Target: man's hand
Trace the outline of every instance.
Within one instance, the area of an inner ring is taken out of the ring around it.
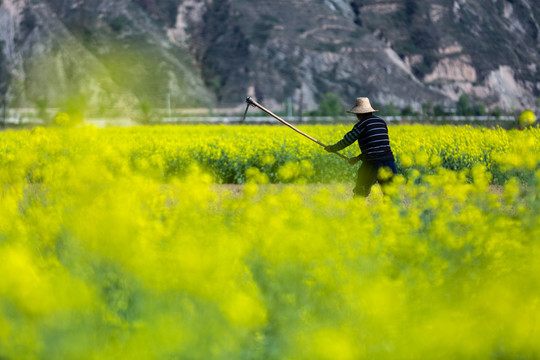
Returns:
[[[356,156],[358,157],[353,157],[348,160],[348,161],[350,165],[354,165],[360,161],[361,160],[361,156]]]

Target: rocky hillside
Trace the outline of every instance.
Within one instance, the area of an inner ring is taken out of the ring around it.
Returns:
[[[184,48],[177,45],[169,38],[165,24],[153,18],[150,13],[135,2],[119,0],[87,0],[83,1],[61,0],[39,1],[15,0],[3,0],[0,10],[0,39],[11,76],[9,96],[14,106],[31,106],[43,104],[47,106],[72,106],[93,108],[116,109],[120,112],[137,107],[144,103],[163,107],[169,95],[177,106],[204,106],[213,102],[215,97],[204,84],[200,70],[193,56]]]
[[[146,104],[163,108],[169,98],[172,106],[228,106],[240,104],[247,94],[252,94],[269,106],[276,106],[291,97],[296,104],[301,98],[307,109],[314,108],[326,92],[340,93],[345,105],[350,105],[356,96],[367,95],[376,103],[419,107],[425,102],[452,107],[462,93],[472,100],[505,109],[535,107],[540,91],[540,6],[532,0],[268,0],[255,2],[242,0],[0,0],[0,86],[13,106],[58,106],[72,103],[105,110],[131,108]]]

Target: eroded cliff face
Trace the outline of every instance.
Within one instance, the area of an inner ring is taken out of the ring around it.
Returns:
[[[369,95],[378,103],[392,103],[397,106],[413,105],[417,107],[429,101],[451,107],[463,93],[492,107],[500,106],[506,109],[535,106],[540,92],[540,45],[539,28],[540,7],[529,0],[480,0],[472,1],[382,0],[266,1],[255,4],[243,0],[203,1],[185,0],[180,7],[176,24],[172,29],[175,38],[196,54],[207,83],[213,88],[221,102],[233,102],[243,93],[251,93],[267,101],[281,102],[288,97],[298,100],[301,93],[308,107],[314,107],[325,92],[332,91],[349,100],[360,95]]]
[[[540,7],[530,0],[509,1],[504,0],[474,1],[457,0],[451,1],[379,1],[359,0],[354,2],[357,7],[358,20],[381,40],[396,51],[419,80],[427,87],[442,94],[449,99],[455,101],[464,93],[491,106],[499,105],[504,108],[535,107],[540,90],[540,75],[536,65],[540,60],[540,42],[539,31]]]
[[[263,101],[275,105],[290,97],[296,103],[302,98],[306,108],[315,108],[323,95],[328,92],[338,92],[347,104],[361,95],[370,95],[375,102],[384,103],[392,102],[400,107],[409,104],[419,105],[425,101],[445,102],[445,96],[439,92],[431,90],[415,77],[397,54],[381,40],[355,23],[355,13],[349,3],[344,1],[320,1],[316,2],[304,0],[262,2],[255,5],[251,2],[242,0],[226,1],[186,2],[180,8],[176,25],[171,31],[177,42],[186,44],[195,55],[202,68],[207,85],[214,89],[220,102],[234,104],[242,94],[254,95]]]
[[[306,109],[314,108],[325,93],[335,92],[341,95],[345,105],[350,105],[357,96],[370,96],[375,103],[418,107],[427,101],[451,107],[463,92],[487,105],[507,108],[535,107],[540,91],[540,8],[531,0],[406,0],[402,1],[380,0],[272,0],[255,2],[244,0],[3,0],[0,6],[0,39],[5,61],[12,76],[9,88],[10,97],[24,106],[44,97],[52,105],[62,101],[66,94],[80,94],[89,103],[107,107],[148,101],[161,108],[169,96],[173,106],[238,105],[249,93],[270,106],[277,106],[290,97],[297,103],[302,98]]]
[[[13,106],[34,106],[38,103],[53,107],[70,105],[95,109],[100,108],[120,112],[138,108],[141,102],[148,102],[155,106],[164,107],[169,96],[175,100],[174,106],[206,106],[214,102],[214,96],[205,86],[193,57],[187,50],[172,44],[163,27],[137,5],[129,1],[96,0],[80,1],[48,1],[4,0],[0,8],[0,27],[9,31],[3,31],[0,40],[5,43],[4,49],[12,76],[9,91]]]

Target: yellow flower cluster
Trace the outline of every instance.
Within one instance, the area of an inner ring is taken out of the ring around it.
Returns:
[[[522,126],[528,126],[533,125],[536,121],[536,116],[532,110],[524,110],[520,115],[518,119],[519,124]]]
[[[540,281],[540,211],[539,130],[532,128],[522,132],[458,127],[425,127],[417,125],[391,127],[391,141],[401,172],[384,191],[376,187],[368,199],[350,198],[355,167],[281,127],[192,126],[180,127],[141,127],[125,129],[61,128],[7,131],[0,134],[0,358],[103,359],[125,358],[144,359],[373,359],[540,358],[540,312],[537,286]],[[307,126],[303,129],[327,144],[339,140],[348,129],[343,126]],[[355,156],[358,150],[350,148],[344,154]],[[243,187],[218,182],[247,183]]]

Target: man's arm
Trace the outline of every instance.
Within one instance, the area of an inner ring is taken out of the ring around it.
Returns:
[[[353,143],[359,138],[360,134],[360,130],[355,126],[352,130],[345,134],[344,138],[337,143],[333,145],[325,146],[325,150],[329,152],[336,152],[345,148],[349,146]]]

